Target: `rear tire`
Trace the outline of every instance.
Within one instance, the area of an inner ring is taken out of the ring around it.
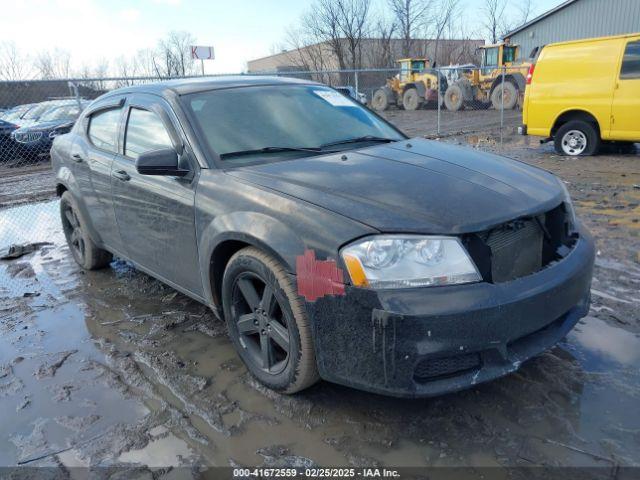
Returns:
[[[389,102],[387,92],[383,89],[379,89],[375,91],[371,101],[371,104],[374,110],[379,111],[384,111],[388,108]]]
[[[515,85],[509,81],[505,81],[504,84],[500,83],[494,89],[491,95],[491,102],[495,110],[500,110],[502,107],[501,103],[504,101],[504,109],[509,110],[513,109],[517,106],[519,93]]]
[[[420,106],[421,102],[420,97],[416,88],[409,88],[403,93],[402,103],[405,109],[409,111],[417,110]]]
[[[311,386],[319,380],[310,324],[300,298],[297,294],[293,283],[281,263],[269,255],[253,247],[247,247],[234,254],[229,261],[224,273],[222,285],[222,302],[229,334],[236,350],[250,372],[260,383],[273,390],[288,394],[295,393]]]
[[[462,89],[459,85],[453,84],[448,87],[445,93],[444,100],[445,105],[448,111],[458,111],[464,108],[464,97]]]
[[[69,191],[65,191],[61,197],[60,204],[61,220],[65,236],[70,250],[76,262],[83,268],[87,270],[93,270],[105,267],[111,262],[113,257],[111,253],[98,247],[90,237],[86,227],[87,223],[78,207],[72,195]]]
[[[554,135],[554,146],[557,153],[561,155],[572,156],[589,156],[594,155],[598,152],[601,142],[598,131],[592,123],[580,120],[573,120],[562,125]]]

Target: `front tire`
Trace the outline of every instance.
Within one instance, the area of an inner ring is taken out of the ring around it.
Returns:
[[[61,196],[60,205],[61,220],[64,233],[70,250],[76,262],[83,268],[87,270],[93,270],[105,267],[112,261],[112,254],[109,252],[98,247],[89,236],[86,226],[87,224],[73,197],[69,191],[65,191]]]
[[[445,105],[448,111],[458,111],[464,108],[464,95],[461,87],[456,84],[451,84],[447,89],[445,93],[444,100]]]
[[[311,336],[311,328],[300,298],[297,294],[293,283],[282,265],[274,258],[253,247],[247,247],[234,254],[227,264],[222,283],[222,303],[229,334],[236,350],[250,372],[257,380],[269,388],[287,394],[292,394],[307,388],[319,380],[314,347]]]
[[[389,101],[387,93],[383,88],[376,90],[372,98],[371,103],[372,107],[377,111],[385,111],[389,105]]]
[[[402,102],[404,109],[408,111],[412,111],[417,110],[420,106],[420,97],[416,88],[410,88],[405,91],[403,95]]]
[[[572,156],[586,156],[595,155],[598,151],[601,143],[598,131],[592,123],[580,120],[574,120],[563,124],[554,135],[554,146],[557,153],[561,155]]]

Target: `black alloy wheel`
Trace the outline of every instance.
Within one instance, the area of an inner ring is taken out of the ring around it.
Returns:
[[[275,286],[254,272],[246,272],[236,278],[233,289],[233,320],[236,324],[240,343],[247,353],[247,357],[254,367],[259,369],[266,373],[276,375],[282,372],[287,366],[290,356],[290,346],[291,340],[288,326],[292,320],[287,318],[275,293]]]
[[[73,256],[76,261],[82,266],[85,262],[85,254],[86,250],[83,232],[79,219],[73,207],[70,203],[61,204],[63,229]]]

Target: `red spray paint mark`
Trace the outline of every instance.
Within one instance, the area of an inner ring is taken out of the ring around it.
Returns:
[[[324,261],[317,260],[313,250],[305,250],[304,255],[299,255],[296,259],[296,268],[298,292],[300,295],[304,296],[307,301],[314,301],[318,298],[328,295],[345,295],[345,288],[343,278],[343,271],[337,266],[336,261],[331,259]]]

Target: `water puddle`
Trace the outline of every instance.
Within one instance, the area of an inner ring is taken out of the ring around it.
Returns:
[[[83,273],[73,262],[57,226],[57,202],[50,202],[21,211],[48,221],[46,239],[54,244],[14,261],[0,263],[0,411],[10,413],[0,416],[0,466],[45,456],[41,463],[56,460],[65,466],[120,465],[159,467],[193,465],[454,465],[597,465],[613,461],[623,465],[640,462],[640,418],[632,415],[640,401],[640,341],[634,332],[608,320],[622,304],[602,296],[592,311],[558,347],[523,365],[514,375],[456,394],[425,400],[402,400],[369,394],[323,382],[291,398],[264,389],[248,376],[227,338],[225,326],[205,308],[118,260],[105,270]],[[2,241],[31,241],[29,230],[0,231]],[[11,277],[10,266],[22,262],[33,268],[33,276]],[[620,285],[602,280],[596,289],[614,296]],[[0,211],[0,226],[19,214],[16,209]],[[637,315],[623,318],[636,326]]]
[[[640,338],[635,334],[621,328],[614,327],[595,317],[587,316],[580,323],[571,333],[570,338],[580,345],[584,358],[584,366],[591,371],[609,371],[616,368],[629,366],[640,370]]]
[[[138,450],[132,450],[122,453],[118,460],[122,462],[148,466],[152,468],[189,465],[189,461],[193,459],[193,453],[185,441],[173,435],[170,434],[158,439],[154,439],[148,443],[146,447]]]

